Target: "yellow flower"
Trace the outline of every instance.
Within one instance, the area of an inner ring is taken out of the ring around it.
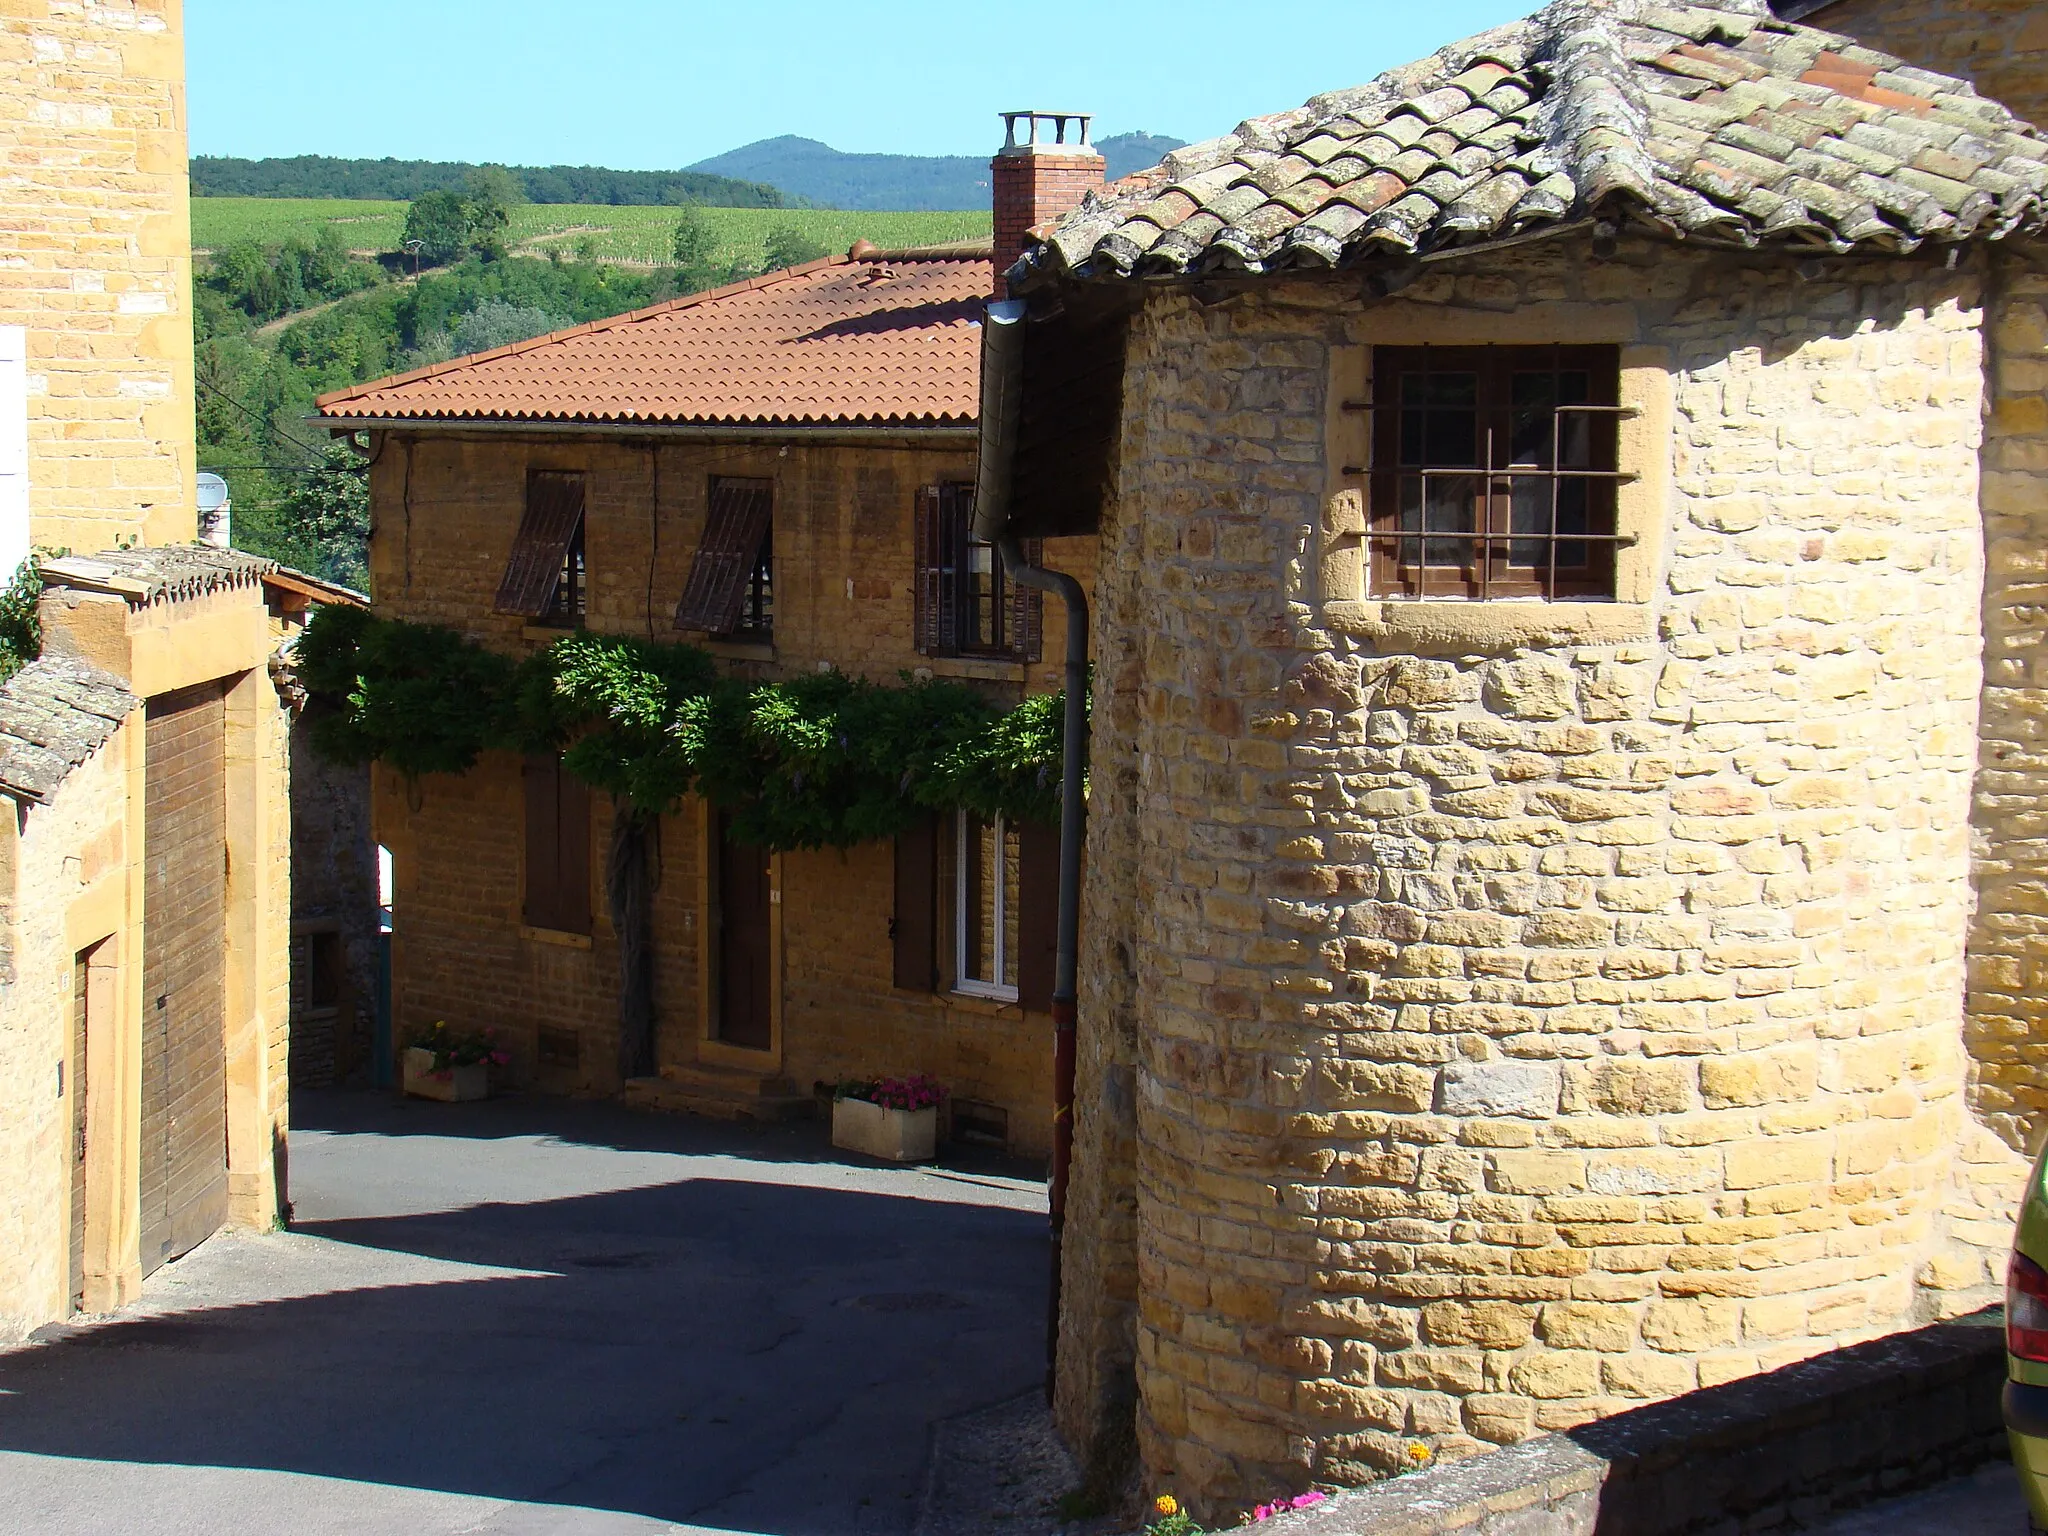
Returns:
[[[1155,1499],[1153,1507],[1156,1514],[1161,1517],[1171,1517],[1179,1511],[1179,1506],[1175,1497],[1170,1494],[1161,1494]]]
[[[1430,1461],[1433,1456],[1433,1450],[1426,1444],[1419,1441],[1413,1441],[1407,1446],[1406,1453],[1410,1462],[1418,1466],[1422,1465]]]

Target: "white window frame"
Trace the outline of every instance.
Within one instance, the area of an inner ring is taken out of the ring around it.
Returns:
[[[1017,986],[980,980],[970,976],[968,901],[978,899],[978,891],[969,890],[969,841],[979,820],[966,810],[956,812],[954,890],[954,992],[1015,1003],[1019,994]],[[1007,971],[1008,892],[1001,863],[1006,845],[1006,822],[1000,814],[991,821],[999,866],[993,884],[992,927],[992,973],[999,978]]]

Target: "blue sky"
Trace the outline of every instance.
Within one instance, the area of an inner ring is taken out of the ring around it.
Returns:
[[[671,169],[777,133],[802,134],[847,150],[984,154],[999,143],[998,109],[1032,107],[1094,111],[1099,135],[1139,129],[1195,140],[1225,131],[1248,115],[1282,109],[1533,9],[1538,0],[1436,0],[1430,4],[1324,0],[1190,0],[1033,6],[1021,0],[936,5],[925,0],[729,0],[714,7],[668,0],[186,0],[189,112],[194,153],[262,156],[301,153]],[[1058,19],[1026,26],[1016,18],[1036,14]]]

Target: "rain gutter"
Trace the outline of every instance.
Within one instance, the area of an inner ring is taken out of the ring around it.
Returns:
[[[1023,344],[1026,307],[1022,300],[1003,299],[990,302],[982,336],[980,440],[974,532],[1000,551],[1005,572],[1018,583],[1056,594],[1065,607],[1066,623],[1056,962],[1051,1007],[1054,1030],[1053,1154],[1048,1188],[1051,1247],[1046,1351],[1048,1399],[1053,1389],[1059,1333],[1062,1246],[1073,1143],[1080,872],[1085,819],[1084,778],[1087,747],[1088,609],[1081,585],[1072,575],[1028,563],[1011,519],[1013,472],[1021,421]]]

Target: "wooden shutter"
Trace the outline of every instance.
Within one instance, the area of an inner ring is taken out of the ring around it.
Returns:
[[[1009,580],[1004,634],[1009,648],[1017,659],[1028,662],[1038,661],[1043,655],[1043,590]],[[1022,543],[1022,551],[1028,564],[1036,566],[1043,562],[1043,541],[1027,540]]]
[[[1056,972],[1060,834],[1057,823],[1020,822],[1019,827],[1018,1001],[1024,1009],[1035,1012],[1050,1012]]]
[[[894,986],[924,993],[939,988],[938,959],[937,861],[939,842],[937,815],[927,815],[897,836],[894,851],[894,917],[891,927],[894,949]]]
[[[913,638],[917,652],[931,657],[944,654],[949,637],[940,625],[944,527],[942,486],[932,485],[919,488],[916,498],[913,524],[914,570]]]
[[[674,622],[675,628],[724,635],[735,629],[745,605],[749,582],[764,541],[771,535],[773,482],[765,479],[720,478],[713,480],[705,528]]]
[[[587,935],[591,928],[590,799],[588,788],[563,770],[559,756],[538,754],[527,757],[524,769],[525,809],[525,863],[524,922],[533,927]]]
[[[524,514],[513,543],[494,606],[496,612],[538,619],[549,610],[559,585],[564,559],[583,521],[585,500],[582,474],[542,471],[529,474]]]
[[[557,829],[558,929],[568,933],[589,934],[592,926],[591,795],[587,785],[560,769],[557,759]]]
[[[552,755],[528,755],[523,770],[525,801],[524,841],[525,849],[523,919],[530,926],[553,929],[555,925],[555,894],[559,887],[558,856],[558,800],[559,760]]]

